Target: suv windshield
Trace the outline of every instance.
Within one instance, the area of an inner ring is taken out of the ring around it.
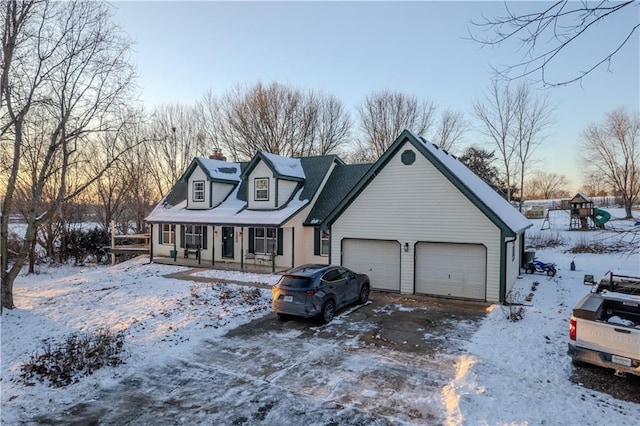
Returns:
[[[296,276],[290,275],[285,275],[280,279],[279,284],[281,286],[293,288],[309,288],[311,284],[311,278],[307,277]]]

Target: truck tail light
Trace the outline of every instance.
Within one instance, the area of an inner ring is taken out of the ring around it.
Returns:
[[[576,341],[577,326],[576,319],[573,317],[571,317],[570,321],[569,334],[570,340]]]

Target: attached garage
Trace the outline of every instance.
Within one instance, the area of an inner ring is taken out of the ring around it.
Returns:
[[[370,278],[372,288],[380,290],[400,292],[400,258],[401,248],[399,242],[395,241],[359,239],[342,239],[342,265],[357,272],[366,273]]]
[[[423,294],[480,300],[484,301],[486,297],[486,248],[479,244],[461,244],[418,242],[416,246],[415,271],[415,293]]]
[[[421,294],[479,301],[496,302],[503,301],[514,285],[520,271],[521,248],[525,230],[532,225],[523,215],[453,155],[406,130],[367,171],[361,179],[324,219],[321,226],[330,230],[330,261],[344,265],[371,275],[372,287],[408,294]]]

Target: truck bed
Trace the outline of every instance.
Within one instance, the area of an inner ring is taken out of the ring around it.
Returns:
[[[630,372],[634,374],[640,374],[640,299],[636,296],[606,292],[592,293],[585,296],[574,308],[572,321],[575,321],[575,339],[569,343],[569,353],[574,359],[614,369],[618,372]]]

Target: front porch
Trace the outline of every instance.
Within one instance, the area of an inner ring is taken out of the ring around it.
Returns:
[[[193,257],[186,258],[178,257],[175,261],[173,257],[165,256],[160,256],[154,255],[153,262],[161,264],[172,265],[178,265],[197,268],[202,268],[223,270],[238,271],[256,273],[280,273],[286,271],[291,268],[285,267],[273,266],[271,262],[264,261],[260,258],[256,259],[247,259],[243,265],[237,262],[216,261],[212,263],[210,259],[197,259]]]

